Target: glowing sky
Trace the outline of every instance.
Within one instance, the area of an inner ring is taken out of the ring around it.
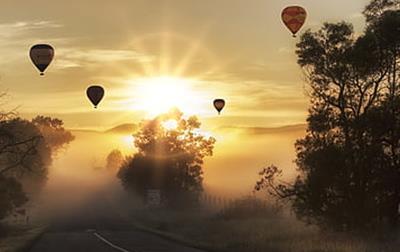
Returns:
[[[70,1],[40,0],[33,1],[19,0],[0,0],[0,86],[9,93],[9,106],[17,106],[21,115],[28,117],[38,113],[60,117],[70,127],[79,128],[94,127],[105,128],[126,122],[135,122],[159,112],[153,105],[157,103],[163,109],[176,104],[185,112],[198,115],[206,121],[216,122],[220,125],[251,126],[270,126],[303,123],[307,112],[308,101],[304,91],[304,76],[296,63],[295,42],[280,21],[280,11],[288,5],[297,4],[304,6],[310,15],[305,28],[317,29],[323,22],[345,20],[353,23],[357,31],[362,31],[364,19],[360,13],[369,0],[340,0],[332,1],[310,0],[159,0],[130,0],[108,1],[100,0]],[[56,49],[56,57],[45,78],[40,77],[28,58],[28,50],[34,43],[51,43]],[[107,90],[106,97],[97,111],[93,110],[85,96],[85,88],[91,84],[102,84]],[[221,97],[227,99],[227,106],[218,120],[212,106],[212,99]],[[164,82],[168,88],[162,87]]]

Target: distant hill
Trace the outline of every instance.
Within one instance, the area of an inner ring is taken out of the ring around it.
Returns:
[[[297,124],[293,125],[290,125],[278,127],[248,127],[242,126],[223,126],[217,129],[225,131],[234,130],[238,130],[244,133],[252,135],[272,134],[285,133],[300,133],[306,131],[306,124]],[[135,132],[138,128],[138,124],[133,124],[125,123],[127,124],[122,124],[109,129],[102,132],[93,130],[81,129],[72,129],[73,132],[94,132],[101,133],[124,134],[131,134]]]
[[[222,127],[219,129],[228,130],[230,129],[235,130],[241,130],[246,133],[254,135],[269,134],[286,133],[301,132],[305,132],[307,125],[305,124],[296,124],[294,125],[290,125],[278,127],[244,127],[228,126]]]
[[[139,127],[135,124],[121,124],[105,131],[103,132],[106,133],[123,134],[130,134],[137,130],[137,127]]]
[[[88,129],[72,128],[67,129],[74,133],[101,133],[101,131],[96,130],[92,129]]]

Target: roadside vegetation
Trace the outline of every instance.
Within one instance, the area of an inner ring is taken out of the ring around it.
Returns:
[[[54,156],[74,140],[74,136],[68,131],[64,129],[63,122],[59,119],[41,116],[38,116],[31,120],[21,119],[15,111],[0,112],[0,237],[1,251],[5,250],[5,246],[9,246],[8,241],[17,239],[17,234],[21,234],[21,238],[37,233],[38,227],[30,223],[30,218],[29,205],[40,193],[46,182],[48,173]],[[5,97],[4,93],[1,98]]]

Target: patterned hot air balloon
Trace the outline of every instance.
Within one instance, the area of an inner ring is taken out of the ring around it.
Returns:
[[[87,88],[86,93],[88,98],[94,106],[94,108],[97,108],[97,106],[103,98],[105,92],[103,87],[96,85],[94,85]]]
[[[296,34],[301,28],[304,24],[307,17],[307,14],[305,9],[299,6],[291,6],[287,7],[283,10],[281,15],[283,23],[285,24],[288,29],[292,32],[294,38],[295,36],[296,38]]]
[[[51,45],[45,44],[38,44],[33,46],[30,50],[30,57],[33,63],[40,72],[40,75],[43,76],[44,72],[52,61],[54,57],[54,49]]]
[[[215,108],[218,112],[219,115],[220,113],[224,107],[225,105],[225,101],[222,99],[215,99],[213,102],[213,104]]]

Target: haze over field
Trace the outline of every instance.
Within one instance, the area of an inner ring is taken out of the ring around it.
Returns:
[[[273,163],[285,168],[285,174],[290,178],[294,173],[294,166],[293,161],[295,157],[293,145],[296,139],[304,134],[305,125],[286,128],[270,128],[256,129],[263,132],[258,132],[250,128],[224,128],[216,130],[217,143],[214,150],[214,157],[206,159],[204,168],[205,188],[206,192],[218,195],[233,197],[241,195],[247,195],[252,191],[260,169],[264,166]],[[50,194],[55,199],[54,204],[59,204],[57,195],[64,194],[72,198],[63,198],[66,204],[83,203],[86,197],[98,191],[107,190],[107,186],[112,191],[119,186],[114,175],[105,168],[107,155],[114,149],[119,149],[126,155],[132,155],[136,150],[133,144],[133,137],[125,130],[131,126],[130,125],[107,132],[83,131],[72,131],[76,138],[69,146],[68,149],[59,154],[49,173],[49,180],[43,197],[47,199]],[[253,149],[253,152],[243,152],[244,149]],[[232,144],[240,140],[241,144],[236,146]]]

